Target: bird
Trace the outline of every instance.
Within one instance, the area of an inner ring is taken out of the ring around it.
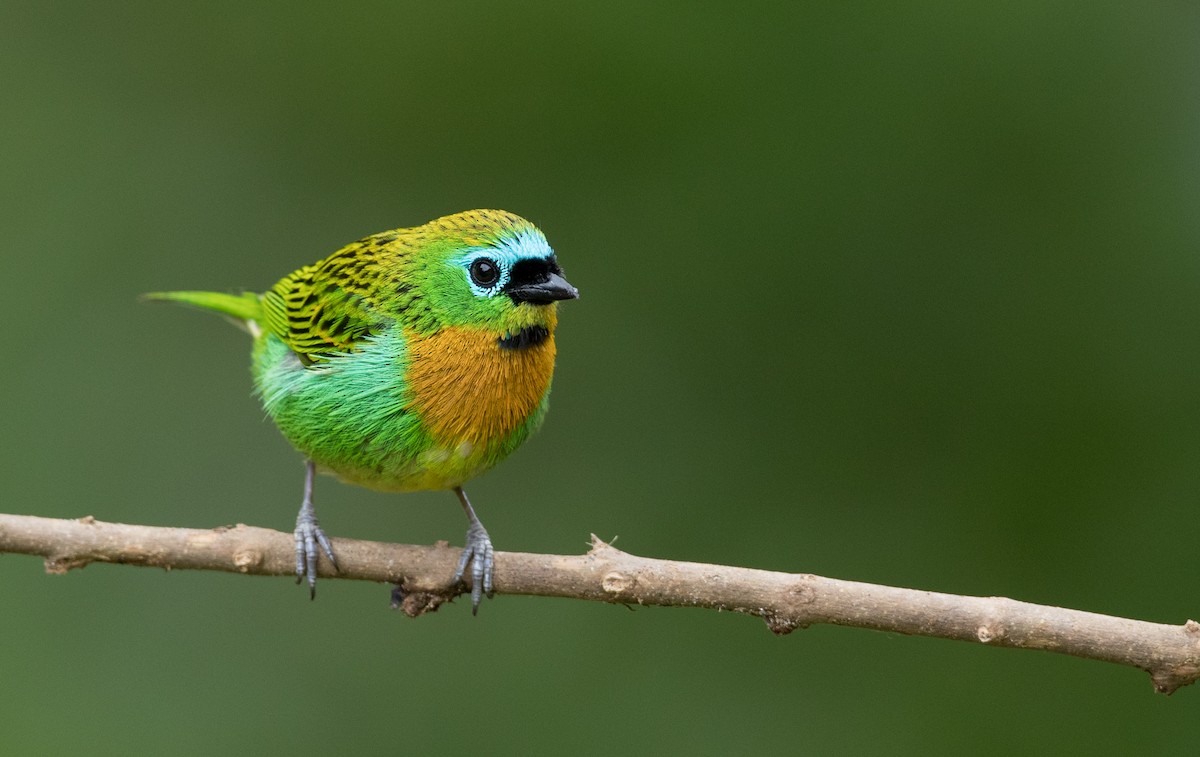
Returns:
[[[315,599],[318,547],[337,569],[335,552],[316,515],[312,493],[317,472],[331,474],[342,481],[380,491],[448,490],[455,493],[469,523],[465,545],[451,583],[461,585],[470,565],[472,613],[477,613],[482,597],[494,595],[494,548],[462,485],[502,461],[539,428],[546,413],[556,356],[557,303],[580,296],[565,278],[554,251],[536,225],[508,211],[479,209],[447,215],[418,226],[376,233],[346,245],[324,259],[290,273],[265,292],[160,291],[143,295],[145,299],[180,303],[223,314],[253,337],[251,368],[256,393],[266,413],[305,461],[304,490],[294,532],[297,583],[307,578],[310,596]]]

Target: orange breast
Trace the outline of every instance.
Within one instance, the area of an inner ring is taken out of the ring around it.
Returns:
[[[504,438],[517,429],[538,406],[549,387],[554,367],[555,351],[553,336],[534,346],[516,350],[500,349],[496,334],[463,328],[447,328],[429,336],[406,333],[408,368],[406,379],[415,409],[419,412],[422,422],[440,443],[450,445],[468,442],[474,445]]]

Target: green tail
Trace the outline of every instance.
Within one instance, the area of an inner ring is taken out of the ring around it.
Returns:
[[[153,292],[142,295],[142,299],[156,301],[168,301],[181,303],[216,312],[234,319],[237,324],[249,331],[250,329],[248,322],[262,322],[262,309],[258,294],[248,292],[238,295],[215,292],[197,291],[173,291],[171,292]]]

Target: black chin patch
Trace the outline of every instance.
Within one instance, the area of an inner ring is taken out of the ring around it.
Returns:
[[[515,333],[498,339],[499,348],[510,350],[520,350],[540,344],[548,339],[550,334],[549,330],[545,326],[536,325],[522,328]]]

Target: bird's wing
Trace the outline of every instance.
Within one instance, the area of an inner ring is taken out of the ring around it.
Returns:
[[[266,327],[288,345],[306,366],[321,362],[331,356],[354,351],[357,345],[385,321],[370,306],[369,294],[374,278],[376,260],[371,251],[377,243],[370,238],[349,245],[318,264],[304,267],[283,278],[261,298]]]

